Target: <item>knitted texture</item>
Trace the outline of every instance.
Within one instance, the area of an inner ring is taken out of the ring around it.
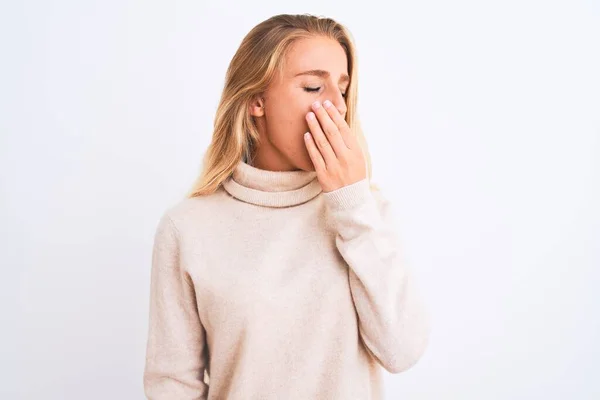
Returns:
[[[412,367],[424,354],[430,335],[430,318],[410,269],[404,261],[397,235],[397,225],[390,202],[379,191],[371,190],[367,179],[330,192],[323,192],[315,172],[261,170],[241,161],[232,175],[214,194],[183,200],[167,209],[158,222],[152,255],[148,337],[143,381],[146,398],[153,400],[207,399],[212,400],[292,400],[297,399],[350,400],[383,399],[382,367],[391,373],[399,373]]]

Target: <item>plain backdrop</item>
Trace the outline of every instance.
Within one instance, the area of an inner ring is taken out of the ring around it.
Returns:
[[[363,2],[289,1],[265,2],[143,1],[24,1],[0,5],[0,250],[1,278],[0,399],[143,399],[142,379],[147,329],[151,245],[159,214],[183,196],[199,172],[201,158],[210,140],[213,119],[228,64],[245,34],[256,24],[278,13],[308,13],[333,17],[350,28],[359,52],[359,110],[373,159],[374,179],[395,203],[406,257],[416,272],[434,317],[430,348],[414,368],[396,376],[385,372],[386,398],[414,400],[600,399],[600,294],[600,6],[598,1],[465,1]]]

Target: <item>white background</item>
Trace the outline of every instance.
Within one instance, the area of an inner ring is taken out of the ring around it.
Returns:
[[[4,2],[0,9],[0,221],[1,265],[0,398],[5,399],[143,399],[142,377],[145,349],[152,236],[160,213],[183,196],[195,178],[211,134],[212,121],[228,64],[244,35],[258,22],[278,13],[309,13],[336,18],[350,29],[358,45],[360,112],[373,157],[375,180],[396,204],[406,256],[417,273],[434,317],[430,347],[416,366],[401,375],[385,374],[387,399],[419,399],[600,399],[600,294],[600,6],[598,1],[500,1],[328,2],[322,1],[211,3],[196,1],[59,1]]]

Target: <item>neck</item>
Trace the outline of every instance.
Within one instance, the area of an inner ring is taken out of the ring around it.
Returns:
[[[262,144],[251,159],[246,163],[248,164],[262,170],[271,171],[295,171],[300,169],[296,167],[284,156],[275,148],[269,145]]]

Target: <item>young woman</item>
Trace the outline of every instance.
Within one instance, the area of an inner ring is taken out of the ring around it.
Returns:
[[[382,399],[381,367],[396,374],[413,366],[426,350],[430,331],[430,319],[409,268],[402,262],[391,204],[370,181],[370,159],[357,117],[357,78],[355,50],[349,32],[335,20],[307,15],[277,15],[255,26],[244,39],[231,62],[215,120],[213,138],[204,160],[203,172],[187,197],[164,212],[156,232],[152,260],[149,332],[143,386],[149,400],[217,399],[221,400],[276,399]]]

